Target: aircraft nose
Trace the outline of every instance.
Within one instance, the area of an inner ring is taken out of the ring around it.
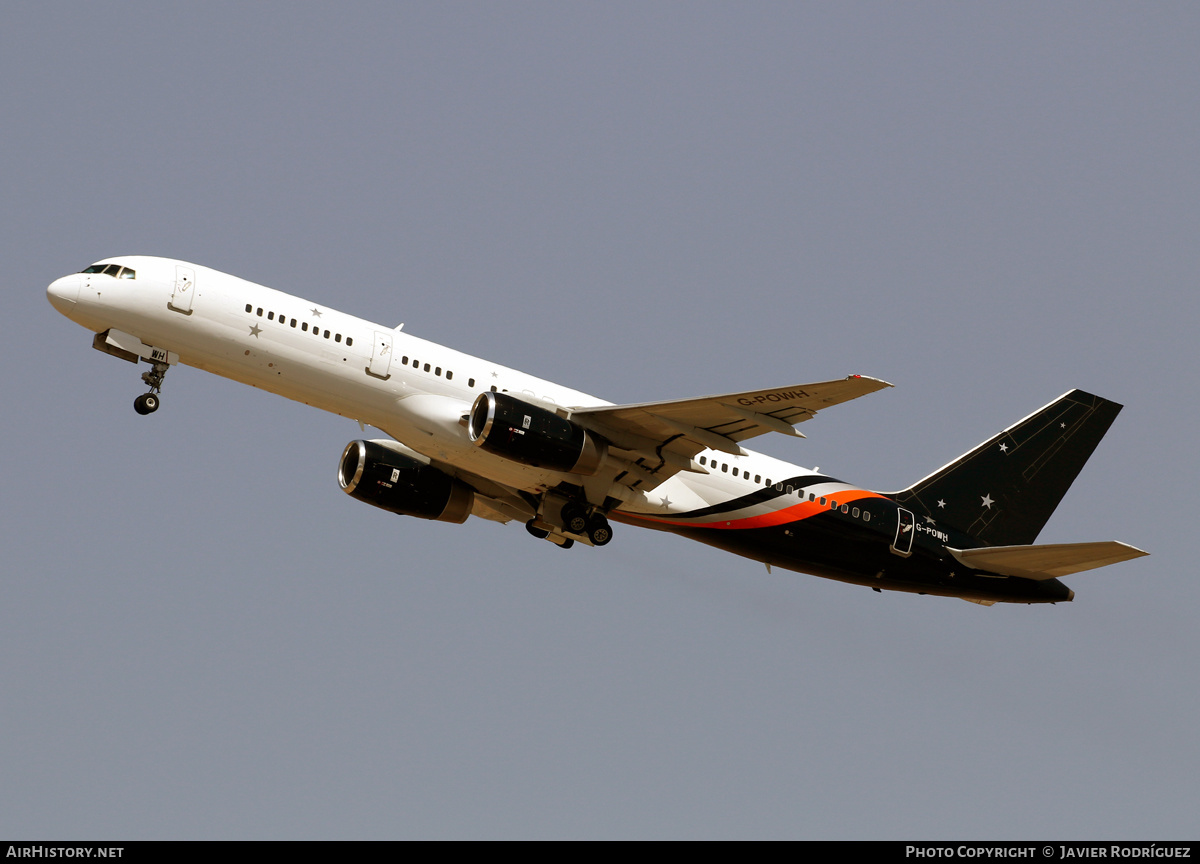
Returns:
[[[47,287],[48,300],[57,311],[69,317],[77,303],[79,294],[81,278],[79,274],[74,274],[57,279]]]

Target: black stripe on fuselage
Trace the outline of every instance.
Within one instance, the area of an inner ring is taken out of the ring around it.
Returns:
[[[790,485],[799,490],[806,485],[822,482],[842,483],[834,478],[814,474],[814,475],[799,476],[778,482],[784,489],[776,489],[774,485],[769,487],[761,487],[752,492],[715,505],[677,514],[671,514],[669,518],[695,518],[731,512],[788,495],[786,487]]]

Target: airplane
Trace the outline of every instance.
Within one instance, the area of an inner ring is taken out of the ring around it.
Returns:
[[[416,337],[295,296],[195,264],[161,257],[119,255],[51,282],[47,297],[56,310],[94,333],[93,348],[150,369],[140,376],[149,389],[134,400],[137,414],[156,412],[166,372],[178,363],[198,368],[382,429],[390,438],[350,441],[338,461],[338,484],[351,497],[396,514],[463,524],[471,515],[503,523],[521,521],[530,534],[562,547],[607,545],[616,523],[675,533],[773,567],[888,591],[955,597],[981,604],[1069,602],[1075,595],[1058,578],[1149,554],[1119,541],[1037,545],[1033,542],[1123,406],[1073,389],[913,485],[896,492],[876,492],[743,448],[742,441],[771,432],[804,437],[795,427],[829,407],[893,386],[879,379],[862,376],[689,399],[618,405]]]

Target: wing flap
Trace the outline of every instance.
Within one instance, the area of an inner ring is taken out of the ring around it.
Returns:
[[[998,574],[1042,581],[1060,577],[1144,556],[1150,553],[1116,540],[1084,543],[987,547],[965,550],[947,548],[959,562],[971,568]]]

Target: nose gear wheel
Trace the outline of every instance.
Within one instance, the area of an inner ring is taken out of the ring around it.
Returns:
[[[136,397],[134,404],[135,411],[140,415],[146,415],[155,412],[160,404],[160,391],[169,367],[166,363],[156,362],[149,371],[142,373],[142,380],[150,388],[149,392]]]

